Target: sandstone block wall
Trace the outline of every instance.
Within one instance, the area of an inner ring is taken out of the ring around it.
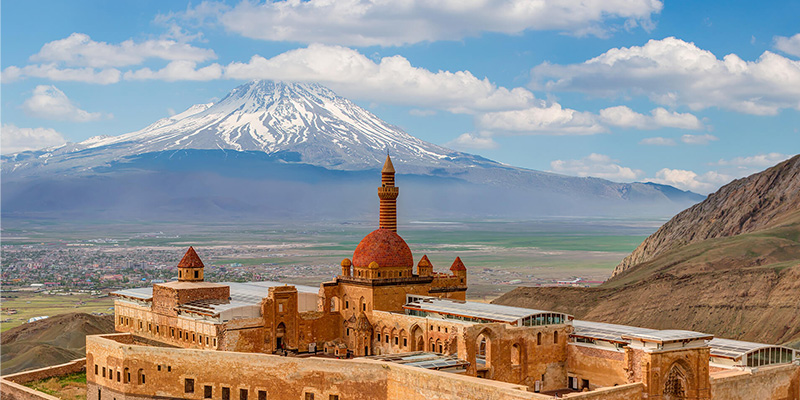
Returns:
[[[567,347],[567,353],[568,375],[579,380],[579,385],[582,385],[583,380],[588,380],[590,390],[599,387],[612,387],[615,385],[623,385],[628,383],[626,371],[625,352],[612,349],[606,350],[590,346],[586,346],[579,343],[569,343]]]
[[[772,367],[761,367],[756,372],[742,371],[738,373],[726,372],[718,373],[711,376],[711,387],[712,399],[727,400],[748,400],[752,399],[767,400],[800,400],[800,365],[790,364]]]
[[[86,359],[82,358],[64,364],[3,376],[0,380],[0,399],[5,400],[56,400],[59,398],[34,390],[23,385],[24,383],[80,372],[84,370],[86,365]]]
[[[312,358],[302,359],[259,354],[152,347],[126,344],[116,341],[114,335],[87,337],[87,382],[89,386],[87,400],[101,400],[115,398],[119,400],[136,400],[160,398],[204,399],[205,387],[209,385],[212,399],[221,399],[223,389],[228,389],[232,400],[239,399],[240,390],[245,390],[249,399],[258,400],[258,391],[265,391],[268,399],[305,399],[305,393],[314,394],[314,398],[326,400],[331,395],[338,395],[341,400],[349,400],[482,399],[527,399],[542,400],[550,397],[527,392],[524,386],[473,378],[417,368],[368,360],[343,360]],[[106,377],[94,373],[94,364],[107,367]],[[187,379],[192,379],[191,391],[188,391]],[[125,371],[131,372],[131,379],[126,379]],[[146,379],[139,379],[140,371]]]

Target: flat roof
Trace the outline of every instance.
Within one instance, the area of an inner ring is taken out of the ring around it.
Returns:
[[[655,330],[654,332],[648,333],[634,333],[622,335],[623,339],[627,338],[632,339],[662,343],[681,341],[702,340],[709,340],[713,339],[714,335],[699,332],[683,330]]]
[[[468,361],[462,360],[455,355],[448,355],[430,352],[417,351],[412,352],[384,355],[361,357],[360,358],[376,360],[422,368],[435,370],[455,368],[467,368],[470,364]]]
[[[661,330],[598,322],[578,320],[573,320],[574,332],[570,335],[575,336],[622,343],[629,343],[633,339],[658,342],[662,343],[667,342],[689,340],[712,339],[713,335],[699,332],[680,330]]]
[[[112,295],[134,298],[134,299],[146,301],[151,301],[152,297],[153,289],[151,285],[150,287],[126,289],[116,291],[109,293]]]
[[[508,306],[486,303],[473,302],[430,297],[415,296],[420,298],[419,300],[410,302],[404,305],[403,308],[415,310],[476,318],[501,322],[513,322],[526,317],[542,314],[557,314],[569,316],[568,314],[555,312]]]
[[[622,338],[623,335],[634,334],[648,334],[657,331],[652,329],[607,323],[579,320],[573,320],[574,332],[570,335],[576,336],[621,343],[629,343],[631,340]]]
[[[181,305],[180,308],[191,312],[196,312],[214,315],[220,312],[240,307],[259,305],[262,299],[267,297],[269,288],[281,286],[294,286],[299,293],[318,295],[319,289],[311,286],[289,284],[272,281],[259,281],[255,282],[225,282],[213,283],[213,286],[230,286],[230,300],[222,303],[218,300],[198,300]],[[147,301],[152,301],[153,287],[149,287],[119,290],[111,293],[113,295]],[[186,287],[200,287],[212,285],[199,285],[193,282],[180,282],[191,284]],[[168,282],[172,287],[179,282]]]

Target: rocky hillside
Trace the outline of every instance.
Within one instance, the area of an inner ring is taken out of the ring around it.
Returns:
[[[618,265],[612,274],[612,279],[632,267],[654,259],[660,254],[675,248],[714,238],[728,237],[760,230],[783,223],[786,214],[800,209],[800,154],[763,172],[731,182],[707,197],[707,199],[678,214],[647,239]]]
[[[0,342],[2,349],[0,374],[4,375],[26,370],[64,363],[77,358],[85,357],[85,336],[114,332],[113,316],[99,316],[83,313],[70,313],[55,316],[13,328],[3,333]]]
[[[518,288],[496,299],[494,303],[565,312],[582,319],[660,329],[686,329],[710,333],[721,337],[760,342],[786,344],[800,348],[800,212],[800,155],[763,172],[730,183],[701,203],[679,214],[650,237],[618,267],[613,278],[596,288],[574,288],[558,287]]]

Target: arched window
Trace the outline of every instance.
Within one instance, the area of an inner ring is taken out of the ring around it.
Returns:
[[[554,344],[558,344],[558,332],[556,331],[554,331],[553,342]]]
[[[542,336],[541,332],[538,332],[537,335],[537,345],[541,345],[542,343]]]
[[[143,369],[139,369],[137,373],[137,380],[138,384],[145,384],[146,382],[146,378]]]

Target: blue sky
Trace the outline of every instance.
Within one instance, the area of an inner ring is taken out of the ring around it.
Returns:
[[[320,82],[423,140],[477,154],[512,165],[579,176],[596,176],[617,181],[655,181],[706,194],[731,180],[763,169],[799,152],[800,135],[800,1],[663,2],[655,0],[354,1],[217,2],[139,1],[29,1],[1,3],[2,153],[8,153],[134,131],[192,105],[219,100],[236,85],[254,79]]]

